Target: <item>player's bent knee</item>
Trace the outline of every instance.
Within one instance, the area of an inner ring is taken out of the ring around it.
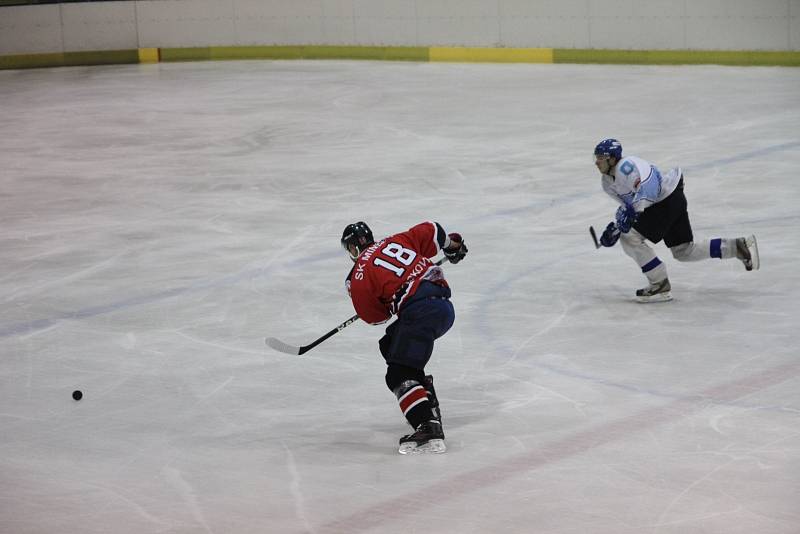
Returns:
[[[411,380],[424,384],[425,376],[422,370],[407,366],[395,363],[389,363],[387,366],[387,370],[385,379],[387,387],[394,392],[400,384],[406,381]]]
[[[641,245],[644,241],[643,236],[634,230],[628,232],[620,235],[620,241],[623,245],[636,246]]]
[[[691,253],[693,249],[694,245],[693,242],[685,243],[669,248],[674,258],[679,261],[689,261],[691,257]]]

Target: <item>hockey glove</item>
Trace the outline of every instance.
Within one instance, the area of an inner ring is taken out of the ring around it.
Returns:
[[[443,251],[445,256],[451,264],[455,264],[461,261],[467,254],[468,250],[461,235],[457,233],[452,233],[447,235],[451,241],[450,247],[458,247],[452,250],[444,249]]]
[[[600,240],[601,245],[605,247],[611,247],[615,245],[621,234],[620,230],[619,230],[614,222],[610,222],[603,233]]]
[[[633,206],[627,204],[619,207],[616,213],[616,224],[620,232],[625,233],[629,232],[631,228],[635,223],[638,217],[638,215]]]

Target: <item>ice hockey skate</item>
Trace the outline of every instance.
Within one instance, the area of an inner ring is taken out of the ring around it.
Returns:
[[[399,454],[443,453],[447,450],[444,441],[444,435],[441,424],[435,420],[431,420],[420,424],[414,433],[402,437],[399,442]]]
[[[650,284],[648,287],[636,290],[636,297],[638,302],[646,303],[655,302],[663,302],[672,300],[671,290],[671,286],[668,278],[662,281]]]
[[[425,377],[424,384],[423,384],[427,392],[429,401],[431,406],[431,409],[434,419],[438,421],[441,426],[442,420],[441,413],[438,400],[433,383],[433,375],[426,375]]]
[[[736,239],[736,255],[737,259],[741,260],[747,271],[758,270],[760,266],[760,261],[756,239],[754,235],[749,236]]]

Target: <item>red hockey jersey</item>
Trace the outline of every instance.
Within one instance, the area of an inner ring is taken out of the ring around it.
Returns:
[[[374,243],[361,253],[346,280],[346,285],[356,311],[362,320],[372,324],[378,324],[386,321],[402,307],[416,291],[421,280],[426,280],[448,287],[442,271],[430,258],[435,257],[445,244],[446,235],[440,224],[433,222],[423,222],[406,231],[383,239]]]

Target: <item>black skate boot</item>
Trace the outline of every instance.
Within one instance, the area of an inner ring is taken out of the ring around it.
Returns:
[[[756,239],[754,235],[749,236],[736,239],[736,256],[744,265],[747,271],[758,270],[760,266],[759,256]]]
[[[660,302],[672,300],[671,290],[671,286],[668,278],[662,281],[650,284],[648,287],[637,290],[636,293],[637,300],[644,303],[653,302]]]
[[[444,441],[444,436],[440,422],[435,420],[431,420],[420,424],[414,433],[404,436],[399,441],[399,454],[443,453],[447,450]]]
[[[438,398],[437,398],[433,382],[433,375],[425,375],[424,385],[428,395],[428,399],[430,403],[434,419],[438,421],[441,425],[442,421]]]

